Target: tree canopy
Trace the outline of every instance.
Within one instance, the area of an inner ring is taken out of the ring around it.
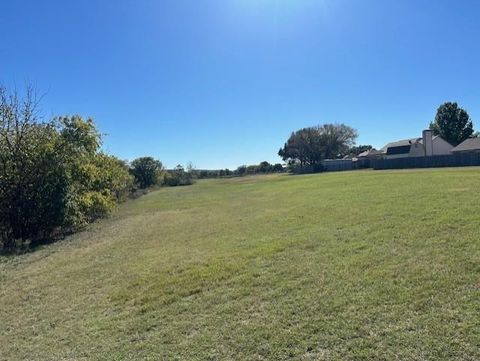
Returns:
[[[432,129],[434,134],[440,136],[451,144],[455,146],[459,144],[474,134],[473,124],[468,113],[455,102],[447,102],[438,107],[434,122],[430,122],[430,129]]]
[[[163,169],[162,163],[152,157],[146,157],[138,158],[132,161],[130,170],[135,179],[136,184],[143,189],[154,185],[158,183],[160,173]]]
[[[362,153],[366,151],[372,150],[374,149],[372,145],[360,145],[356,146],[350,147],[349,154],[353,156],[357,156]]]
[[[278,154],[283,160],[292,163],[298,163],[303,166],[306,165],[311,166],[319,164],[324,159],[333,159],[341,157],[348,153],[350,149],[355,143],[358,134],[356,130],[344,124],[325,124],[319,126],[304,128],[292,133],[288,140],[279,151]]]

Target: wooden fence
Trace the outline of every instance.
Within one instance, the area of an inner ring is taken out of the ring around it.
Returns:
[[[323,172],[321,171],[331,172],[344,171],[369,168],[376,170],[401,169],[424,168],[451,167],[480,166],[480,152],[478,153],[464,153],[423,157],[410,157],[391,159],[360,159],[354,162],[351,160],[323,160],[318,166],[307,166],[301,167],[299,166],[291,168],[292,172],[297,174]]]
[[[372,161],[373,169],[377,170],[394,169],[425,168],[448,167],[480,166],[480,153],[457,153],[459,154],[430,156],[426,157],[411,157],[392,159],[379,159]]]
[[[340,159],[338,160],[324,160],[321,162],[322,170],[325,171],[343,171],[356,169],[354,162],[350,159],[346,160],[342,160]]]

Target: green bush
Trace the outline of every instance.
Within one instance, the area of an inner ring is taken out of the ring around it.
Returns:
[[[163,168],[162,163],[152,157],[142,157],[134,160],[131,164],[130,172],[135,177],[135,182],[139,188],[144,189],[158,184]]]
[[[191,172],[186,172],[181,165],[177,165],[175,169],[167,171],[164,177],[164,184],[168,186],[181,186],[190,185],[194,183],[194,178]]]
[[[28,91],[25,99],[21,99],[15,94],[8,94],[5,88],[0,87],[0,242],[5,249],[13,249],[18,243],[35,242],[63,232],[76,230],[97,218],[105,215],[115,206],[116,202],[126,197],[132,188],[133,180],[126,165],[116,158],[100,152],[101,139],[91,119],[83,120],[80,116],[58,117],[49,122],[40,122],[33,107],[36,103],[32,92]]]

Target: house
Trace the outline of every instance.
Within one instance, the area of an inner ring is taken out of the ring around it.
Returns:
[[[480,153],[480,138],[476,137],[478,138],[471,138],[467,139],[451,150],[453,154],[474,153]]]
[[[357,155],[357,159],[377,159],[381,157],[383,157],[384,153],[381,151],[375,149],[372,149],[365,151]]]
[[[438,155],[446,155],[451,154],[451,152],[454,147],[449,143],[439,136],[433,136],[432,130],[424,130],[421,138],[415,138],[397,141],[388,144],[381,149],[381,151],[386,159],[391,159],[409,157],[418,157]]]
[[[375,149],[371,149],[366,151],[365,151],[356,156],[353,160],[355,163],[356,167],[360,169],[363,168],[368,168],[373,167],[373,163],[376,159],[380,159],[384,156],[383,152],[379,151]]]

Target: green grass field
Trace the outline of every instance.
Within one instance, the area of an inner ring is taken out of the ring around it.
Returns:
[[[454,169],[380,172],[365,171],[298,176],[278,175],[202,181],[191,187],[165,188],[124,204],[110,218],[97,223],[84,232],[27,254],[0,258],[0,360],[420,360],[480,360],[480,169]]]

